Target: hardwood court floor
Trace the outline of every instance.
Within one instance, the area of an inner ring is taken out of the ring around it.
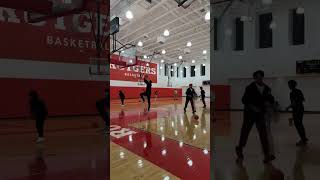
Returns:
[[[111,180],[151,180],[155,179],[168,180],[182,179],[187,180],[200,179],[204,180],[209,179],[210,173],[209,126],[210,119],[208,110],[203,111],[198,101],[199,121],[192,120],[190,112],[185,116],[182,110],[183,104],[182,100],[175,101],[163,98],[152,105],[151,112],[147,113],[144,110],[146,106],[137,100],[131,100],[125,107],[121,107],[118,101],[111,101],[111,142],[107,142],[107,135],[96,131],[104,125],[99,116],[49,118],[46,122],[45,131],[46,142],[39,144],[35,144],[36,134],[34,126],[34,121],[26,119],[20,119],[0,120],[0,180],[7,180],[107,180],[109,176],[106,170],[110,168]],[[146,124],[150,128],[142,129],[142,124]],[[174,131],[178,131],[178,135],[176,136]]]
[[[92,127],[93,122],[100,122],[99,118],[95,116],[81,117],[59,118],[47,119],[45,131],[46,140],[43,144],[35,144],[36,134],[34,128],[34,122],[26,119],[8,120],[1,120],[0,125],[1,129],[0,134],[0,180],[67,180],[71,179],[84,180],[90,180],[107,179],[108,175],[105,169],[109,168],[107,162],[109,161],[107,155],[108,150],[105,136],[96,132],[96,128]]]
[[[225,116],[225,118],[220,117],[214,125],[213,131],[222,127],[222,124],[230,126],[227,131],[214,137],[214,151],[216,155],[212,159],[215,169],[215,180],[314,180],[319,179],[320,175],[320,133],[319,129],[320,125],[320,114],[305,114],[304,121],[307,134],[310,140],[309,145],[303,148],[294,146],[299,139],[294,127],[289,126],[288,120],[291,116],[291,114],[285,113],[279,115],[272,124],[271,128],[274,139],[275,153],[277,159],[269,166],[264,166],[262,152],[258,134],[254,126],[252,130],[247,145],[244,150],[245,160],[244,158],[243,166],[239,166],[235,161],[235,154],[234,150],[235,146],[238,142],[242,123],[242,112],[229,112],[229,116]],[[281,177],[283,174],[283,179]]]
[[[203,109],[199,101],[197,101],[197,108],[199,119],[195,120],[192,116],[190,108],[186,114],[182,111],[184,103],[181,99],[177,101],[170,99],[159,99],[156,103],[154,101],[150,113],[145,112],[146,105],[137,100],[129,103],[123,108],[115,101],[111,109],[111,129],[115,129],[110,134],[112,142],[118,146],[111,146],[111,162],[111,176],[113,180],[132,179],[144,179],[148,180],[159,179],[163,180],[176,179],[190,180],[197,179],[210,180],[210,152],[209,148],[210,136],[210,118],[209,109]],[[119,146],[126,151],[126,153],[130,152],[128,159],[124,164],[118,162],[123,154],[119,150]],[[123,136],[119,137],[119,131],[124,128],[128,133]],[[142,161],[144,166],[138,169]]]

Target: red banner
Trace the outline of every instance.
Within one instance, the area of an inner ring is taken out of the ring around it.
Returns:
[[[144,61],[138,60],[136,64],[137,65],[126,67],[121,66],[114,64],[110,64],[110,80],[128,81],[139,82],[140,79],[141,81],[141,76],[148,75],[150,79],[153,83],[157,83],[157,64],[153,63],[149,63]],[[116,56],[112,56],[112,58],[116,58]]]
[[[27,12],[6,8],[0,7],[0,52],[0,58],[38,60],[60,62],[80,63],[87,64],[89,63],[89,57],[96,57],[96,45],[93,36],[92,28],[93,28],[88,14],[74,14],[69,16],[31,24],[27,22]],[[104,23],[108,19],[106,15],[102,15],[101,24],[106,26],[102,27],[102,33],[104,29],[108,29],[108,23]],[[109,42],[107,39],[106,48],[107,50]],[[104,56],[108,55],[107,51],[105,51]]]

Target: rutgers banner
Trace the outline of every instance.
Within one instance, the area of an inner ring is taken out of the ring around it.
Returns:
[[[124,67],[126,68],[121,68],[117,65],[113,64],[110,64],[110,80],[129,81],[138,82],[142,78],[140,77],[147,74],[152,82],[155,83],[157,83],[157,64],[153,63],[146,63],[148,62],[138,60],[137,63],[138,64],[134,66]]]
[[[1,49],[0,58],[16,59],[37,60],[56,62],[62,62],[75,63],[88,64],[90,57],[96,57],[96,44],[94,40],[92,32],[93,28],[88,14],[73,14],[69,16],[49,20],[36,23],[28,23],[27,19],[28,13],[22,11],[8,8],[0,7],[0,51]],[[109,24],[104,22],[108,19],[106,15],[101,15],[101,24],[108,26]],[[107,29],[109,28],[103,26],[100,30]],[[109,42],[105,45],[108,46]]]

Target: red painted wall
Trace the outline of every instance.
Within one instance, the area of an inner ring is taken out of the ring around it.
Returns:
[[[230,96],[231,98],[231,90],[229,85],[212,85],[211,88],[211,94],[215,93],[215,107],[217,110],[221,110],[230,109],[230,105],[231,101]]]
[[[24,117],[29,115],[28,96],[28,92],[32,89],[37,91],[43,100],[47,103],[49,114],[50,116],[65,115],[75,115],[96,114],[95,103],[98,99],[104,97],[104,89],[109,87],[109,82],[80,81],[60,80],[51,80],[43,79],[45,80],[23,79],[9,79],[1,78],[0,81],[1,86],[0,101],[0,118]]]
[[[130,99],[131,98],[140,98],[140,94],[144,89],[145,91],[145,87],[125,87],[111,86],[110,89],[110,95],[111,99],[118,99],[119,97],[118,92],[119,94],[119,90],[122,90],[125,94],[126,98]],[[152,88],[152,97],[154,97],[154,92],[156,91],[160,92],[159,93],[158,97],[173,97],[174,92],[174,88]],[[181,96],[182,94],[182,89],[177,89],[178,91],[178,96]]]

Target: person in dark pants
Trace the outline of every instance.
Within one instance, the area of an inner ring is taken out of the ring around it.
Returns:
[[[110,120],[109,111],[110,107],[109,100],[109,90],[107,89],[105,89],[105,97],[101,99],[96,102],[96,107],[98,112],[101,117],[105,122],[105,127],[104,129],[105,133],[109,133],[110,129],[109,124],[109,118]]]
[[[271,89],[263,82],[264,72],[260,70],[253,73],[253,77],[255,81],[246,87],[245,92],[242,98],[242,102],[244,105],[244,118],[241,130],[241,133],[239,143],[236,149],[236,153],[238,157],[238,161],[243,159],[243,151],[242,151],[246,144],[248,139],[249,134],[254,124],[255,124],[258,131],[264,155],[264,163],[268,163],[276,158],[270,154],[267,130],[266,128],[265,113],[265,104],[269,103],[272,104],[274,103],[274,99],[271,93]]]
[[[150,111],[151,101],[152,86],[152,82],[148,77],[148,75],[145,75],[144,79],[145,85],[146,83],[146,88],[145,92],[141,93],[140,96],[143,101],[144,103],[145,101],[144,96],[146,96],[148,101],[148,111]]]
[[[37,92],[32,90],[32,91],[29,92],[29,96],[30,100],[29,99],[30,109],[30,113],[33,119],[35,119],[36,123],[36,127],[38,135],[38,138],[36,142],[39,143],[44,141],[44,127],[45,119],[47,118],[48,114],[47,108],[44,102],[39,97]]]
[[[121,89],[119,92],[119,96],[121,101],[121,105],[124,106],[125,95]]]
[[[186,99],[185,103],[184,112],[186,112],[186,108],[187,108],[189,101],[191,104],[191,105],[193,113],[194,113],[196,112],[194,107],[194,103],[193,98],[194,100],[194,95],[196,94],[192,86],[192,84],[189,84],[189,87],[186,92]]]
[[[300,141],[295,144],[298,146],[302,146],[307,144],[308,140],[308,139],[306,136],[305,129],[303,124],[304,108],[303,102],[305,101],[304,95],[303,95],[302,91],[296,88],[297,84],[297,82],[293,80],[289,80],[291,81],[288,81],[288,85],[291,91],[290,94],[291,105],[287,108],[287,110],[292,109],[292,115],[294,123],[294,124],[301,139]]]
[[[205,95],[205,90],[204,92],[203,87],[200,87],[201,93],[201,99],[204,106],[202,107],[205,108],[206,108]]]

